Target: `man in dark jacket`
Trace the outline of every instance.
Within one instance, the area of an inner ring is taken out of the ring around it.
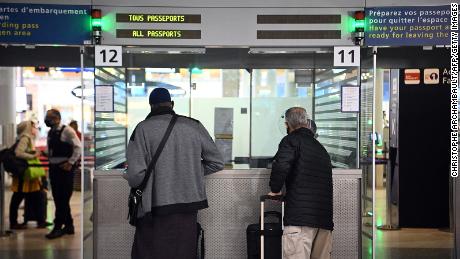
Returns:
[[[138,187],[144,178],[146,170],[156,151],[169,123],[173,116],[178,116],[177,120],[152,172],[142,196],[142,206],[139,212],[132,252],[132,259],[196,259],[197,233],[197,211],[208,207],[204,180],[204,176],[222,170],[224,166],[223,159],[214,142],[204,126],[198,121],[191,118],[176,115],[173,109],[173,104],[169,92],[163,88],[157,88],[152,91],[149,101],[151,108],[151,112],[146,119],[138,124],[129,141],[127,156],[128,170],[125,177],[131,187]]]
[[[288,129],[288,135],[281,140],[273,165],[270,181],[271,195],[281,195],[282,187],[286,184],[286,191],[285,200],[286,204],[284,221],[285,227],[283,235],[283,253],[285,259],[330,258],[332,245],[333,213],[332,169],[330,157],[324,147],[314,138],[314,134],[309,128],[308,116],[304,108],[294,107],[287,110],[285,115],[286,125]]]

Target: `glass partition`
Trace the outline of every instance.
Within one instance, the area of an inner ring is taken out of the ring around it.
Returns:
[[[243,162],[249,157],[250,101],[250,72],[240,69],[198,69],[196,68],[191,70],[191,84],[192,88],[191,99],[191,117],[199,120],[206,128],[215,141],[224,158],[227,167],[236,168],[247,168],[247,163]]]
[[[111,169],[121,165],[125,162],[126,148],[127,144],[126,140],[127,130],[127,100],[125,78],[125,69],[121,68],[96,68],[95,73],[95,92],[97,93],[99,87],[112,87],[113,91],[113,112],[106,111],[102,112],[95,110],[95,169]]]
[[[358,129],[358,113],[352,113],[342,112],[341,107],[342,98],[341,91],[342,86],[358,86],[358,69],[351,68],[345,69],[317,69],[315,75],[314,113],[314,119],[318,128],[318,139],[324,146],[329,153],[334,167],[343,168],[357,168]]]
[[[251,157],[253,161],[252,167],[259,165],[265,167],[263,162],[256,162],[261,161],[265,158],[270,159],[276,154],[279,142],[286,134],[286,128],[284,122],[284,114],[287,109],[295,106],[305,108],[310,117],[312,116],[313,76],[313,70],[309,69],[254,69],[252,81],[252,120],[251,125],[252,129],[251,140]]]

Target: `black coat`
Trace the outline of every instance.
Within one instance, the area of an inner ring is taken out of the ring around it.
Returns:
[[[312,132],[306,128],[300,128],[292,132],[282,139],[272,167],[272,171],[270,181],[271,192],[280,192],[284,184],[286,184],[286,202],[284,224],[288,226],[304,226],[333,230],[333,197],[332,174],[332,167],[330,157],[326,150],[314,137]]]

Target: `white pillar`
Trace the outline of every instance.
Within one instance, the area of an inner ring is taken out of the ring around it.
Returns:
[[[15,91],[16,83],[16,68],[12,67],[0,67],[0,125],[2,125],[2,141],[3,146],[7,145],[7,146],[11,145],[14,141],[15,132],[14,132],[16,121],[16,89]]]

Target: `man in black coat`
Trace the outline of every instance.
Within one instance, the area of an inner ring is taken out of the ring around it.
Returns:
[[[283,236],[283,253],[285,259],[330,258],[332,245],[333,213],[332,167],[330,157],[325,148],[315,139],[315,135],[310,128],[311,124],[305,109],[300,107],[294,107],[287,110],[285,114],[285,119],[288,135],[281,140],[279,148],[274,160],[270,181],[271,195],[281,195],[282,188],[286,184],[286,191],[285,200],[286,204],[284,222],[285,226]]]

